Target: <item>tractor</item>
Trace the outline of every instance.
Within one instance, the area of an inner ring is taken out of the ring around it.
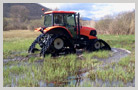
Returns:
[[[45,12],[42,8],[44,20],[44,27],[40,27],[35,29],[35,31],[40,31],[42,34],[39,35],[34,41],[31,45],[28,50],[29,53],[33,53],[36,51],[40,51],[40,56],[46,57],[44,56],[47,54],[51,54],[52,56],[56,56],[64,54],[76,53],[76,50],[79,49],[83,49],[89,51],[106,50],[111,50],[111,48],[106,42],[101,39],[98,39],[96,30],[94,28],[82,26],[80,24],[80,14],[76,12],[72,11],[49,11]],[[37,45],[35,44],[39,44],[39,45],[41,49],[37,49],[35,46]]]

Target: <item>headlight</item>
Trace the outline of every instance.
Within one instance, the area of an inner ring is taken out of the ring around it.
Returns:
[[[91,30],[90,35],[92,36],[96,36],[97,34],[96,30]]]

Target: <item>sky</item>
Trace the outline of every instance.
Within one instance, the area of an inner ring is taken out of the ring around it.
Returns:
[[[91,19],[98,20],[107,15],[115,15],[122,12],[129,11],[133,11],[135,8],[135,3],[38,3],[46,7],[53,9],[58,8],[59,10],[68,11],[72,11],[79,12],[81,15],[81,17],[86,17]]]

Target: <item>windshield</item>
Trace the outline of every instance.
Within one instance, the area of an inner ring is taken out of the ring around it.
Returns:
[[[52,26],[52,14],[48,14],[46,15],[45,15],[44,20],[44,24],[47,28],[48,27]]]

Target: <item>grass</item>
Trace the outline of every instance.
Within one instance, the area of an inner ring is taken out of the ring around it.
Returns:
[[[112,54],[110,51],[106,51],[104,50],[102,51],[97,51],[92,53],[84,52],[84,56],[88,57],[89,59],[89,57],[102,58],[107,58],[113,55]]]
[[[28,55],[27,51],[29,47],[33,41],[40,33],[37,33],[29,31],[24,30],[24,31],[19,30],[17,31],[15,30],[11,31],[4,31],[3,36],[4,37],[3,42],[3,53],[4,59],[9,58],[13,58],[17,56],[24,57],[28,57],[28,61],[11,61],[7,63],[4,63],[3,76],[3,80],[4,86],[11,86],[14,82],[15,86],[27,87],[26,86],[30,87],[35,86],[35,87],[40,86],[40,81],[48,84],[52,83],[58,86],[63,82],[68,82],[67,80],[70,76],[74,76],[77,77],[79,73],[81,73],[85,71],[77,72],[83,69],[90,70],[88,76],[93,82],[94,83],[90,83],[86,82],[81,86],[87,87],[85,86],[108,86],[105,82],[109,81],[111,83],[115,81],[119,81],[121,83],[117,85],[120,86],[125,86],[127,82],[132,82],[135,77],[135,36],[133,35],[117,35],[119,36],[113,35],[99,35],[98,37],[104,40],[112,46],[110,47],[129,49],[132,53],[127,57],[123,58],[118,62],[120,63],[114,63],[108,64],[103,68],[95,71],[90,69],[97,68],[103,63],[97,60],[97,58],[103,59],[101,58],[105,59],[113,55],[110,51],[101,51],[89,53],[90,52],[84,52],[83,54],[83,58],[81,59],[78,58],[77,55],[73,54],[54,58],[51,58],[51,55],[47,55],[44,59],[40,57],[33,55],[29,58]],[[98,79],[103,81],[103,85],[95,81],[97,79]],[[36,62],[40,60],[43,60],[43,62]],[[63,86],[67,86],[69,85],[64,84]],[[74,84],[70,85],[69,86],[74,86]]]
[[[39,33],[27,30],[13,30],[11,31],[4,31],[3,36],[4,39],[3,40],[4,44],[3,42],[3,54],[4,56],[2,57],[6,58],[7,56],[11,56],[12,53],[15,52],[27,51],[28,49],[28,48],[34,40],[40,33],[38,32]]]

